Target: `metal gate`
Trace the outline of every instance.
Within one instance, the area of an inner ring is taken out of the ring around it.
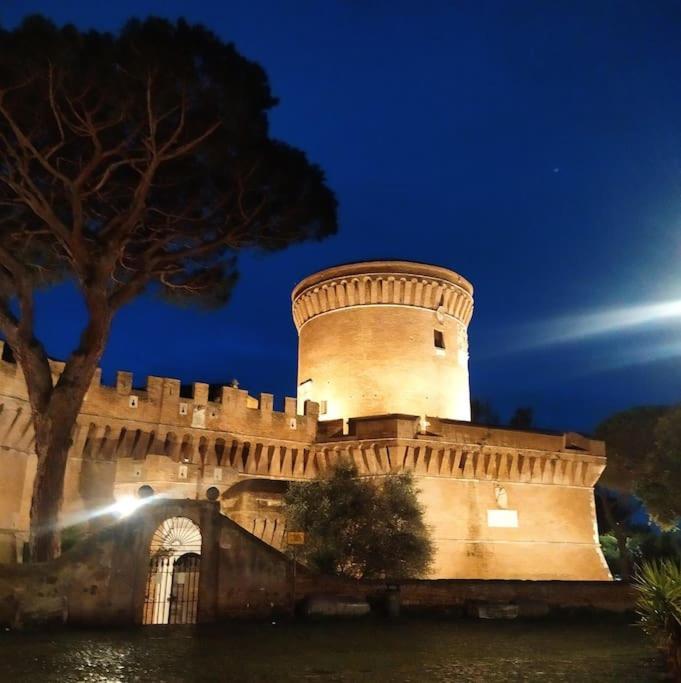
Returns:
[[[180,556],[157,556],[150,559],[146,589],[143,619],[143,624],[194,624],[197,620],[197,616],[200,570],[200,555],[196,553],[186,553]]]

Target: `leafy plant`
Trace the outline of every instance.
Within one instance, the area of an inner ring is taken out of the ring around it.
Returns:
[[[634,584],[639,594],[637,602],[637,610],[640,620],[640,624],[644,631],[666,655],[670,671],[675,680],[681,680],[681,564],[669,559],[643,563],[637,572]]]
[[[661,529],[668,530],[675,528],[681,515],[681,497],[677,494],[681,483],[681,406],[641,406],[614,414],[597,427],[595,436],[606,441],[608,462],[600,482],[606,488],[627,495],[634,495],[642,501],[653,520]],[[612,532],[621,540],[625,534],[620,519]],[[606,515],[613,497],[602,498]]]
[[[637,499],[641,501],[654,524],[665,532],[675,529],[681,516],[681,497],[677,494],[681,483],[681,406],[640,406],[613,414],[596,428],[595,437],[605,440],[607,449],[607,465],[596,489],[601,516],[600,521],[616,539],[619,547],[619,569],[623,578],[628,579],[633,571],[634,562],[637,558],[631,553],[631,539],[636,533],[632,519]]]
[[[428,530],[423,520],[423,511],[410,473],[395,475],[379,480],[359,476],[356,465],[342,460],[332,471],[328,478],[310,482],[291,484],[285,498],[288,530],[305,531],[307,541],[298,554],[298,558],[317,571],[327,574],[343,575],[355,578],[402,578],[426,575],[432,559],[433,549]]]
[[[616,537],[612,533],[600,534],[599,539],[602,551],[610,570],[612,574],[617,575],[621,574],[621,555]]]
[[[61,546],[62,552],[65,552],[84,540],[90,535],[90,529],[86,522],[66,527],[61,530]]]

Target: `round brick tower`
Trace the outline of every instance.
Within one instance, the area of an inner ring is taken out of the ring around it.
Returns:
[[[299,334],[298,401],[312,400],[320,404],[320,419],[325,420],[395,413],[465,420],[470,420],[467,327],[473,311],[472,285],[457,273],[442,267],[403,261],[371,261],[333,267],[307,277],[292,292],[293,316]]]

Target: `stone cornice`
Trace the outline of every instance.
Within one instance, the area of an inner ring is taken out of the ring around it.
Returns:
[[[332,442],[316,445],[315,455],[318,469],[322,472],[333,465],[339,458],[351,458],[362,475],[385,475],[403,471],[411,471],[417,476],[428,476],[470,480],[486,480],[592,488],[604,470],[606,462],[605,457],[589,454],[563,451],[555,452],[497,446],[462,444],[414,439],[387,438],[383,439]]]
[[[299,330],[305,322],[316,316],[345,308],[372,305],[390,305],[409,306],[435,311],[455,318],[465,326],[469,323],[473,309],[473,287],[467,280],[453,271],[441,267],[402,261],[373,261],[334,267],[309,276],[300,282],[292,291],[292,309],[294,321]]]
[[[257,420],[258,427],[250,434],[240,431],[248,425],[235,425],[229,430],[197,428],[186,425],[156,424],[84,413],[80,415],[74,434],[70,457],[106,461],[116,461],[125,469],[125,461],[141,464],[150,456],[166,458],[169,468],[182,462],[194,468],[228,467],[237,475],[287,479],[313,479],[324,473],[343,457],[353,459],[362,475],[384,475],[410,470],[418,476],[584,487],[593,487],[605,467],[606,458],[596,452],[525,445],[476,440],[463,432],[444,437],[417,435],[410,437],[380,436],[327,438],[316,442],[304,431],[290,430],[290,438],[285,438],[280,430],[268,429]],[[0,401],[0,447],[28,454],[33,452],[34,438],[30,409],[26,401],[3,397]],[[260,410],[244,409],[259,417]],[[595,447],[600,442],[584,442]]]
[[[172,469],[172,463],[185,462],[197,472],[204,471],[204,477],[211,477],[212,468],[219,466],[237,475],[289,480],[309,480],[325,475],[339,460],[348,459],[354,462],[361,476],[385,476],[402,472],[413,472],[416,477],[433,477],[474,481],[488,481],[592,488],[605,468],[605,457],[578,453],[533,451],[510,448],[466,445],[405,439],[387,439],[348,441],[325,444],[284,444],[274,439],[244,438],[226,434],[218,440],[220,448],[208,434],[203,445],[177,438],[168,441],[155,452],[168,457],[165,461]],[[119,482],[126,480],[126,462],[142,463],[150,453],[147,446],[147,454],[128,449],[130,456],[118,458]]]

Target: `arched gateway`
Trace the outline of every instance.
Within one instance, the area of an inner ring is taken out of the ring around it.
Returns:
[[[163,521],[154,532],[150,545],[149,569],[147,577],[143,617],[143,624],[194,624],[197,620],[202,537],[200,530],[196,523],[186,517],[170,517]]]

